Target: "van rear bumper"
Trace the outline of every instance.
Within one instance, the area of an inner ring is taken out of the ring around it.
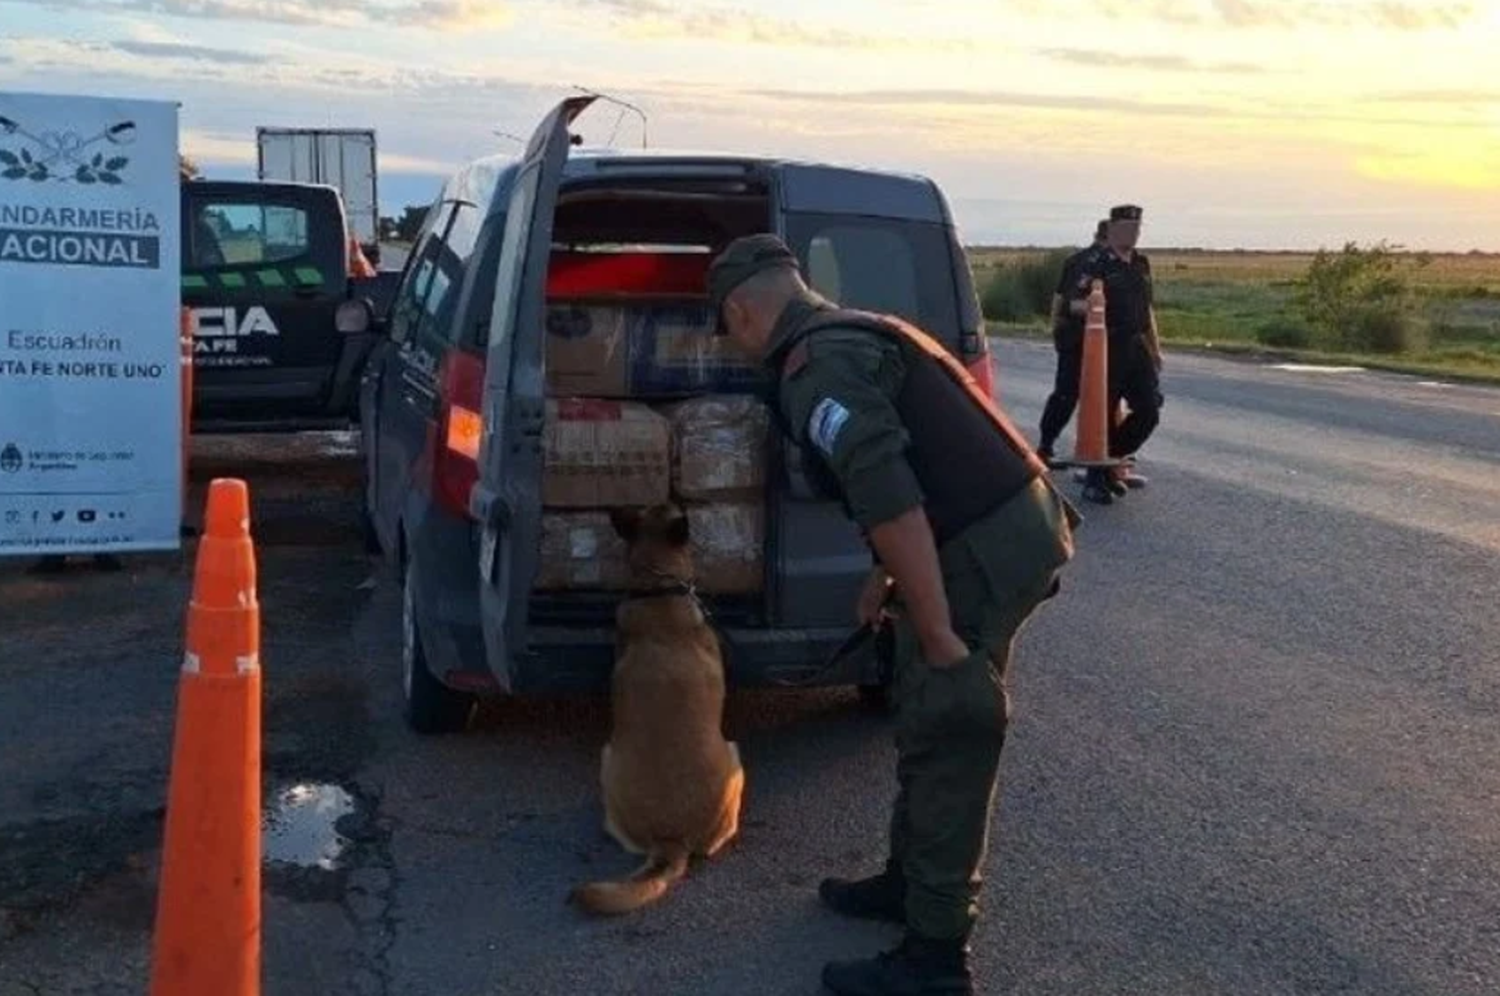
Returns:
[[[851,634],[849,629],[774,629],[726,627],[720,629],[728,684],[731,688],[824,687],[879,683],[881,670],[871,641],[833,661]],[[529,631],[529,655],[515,663],[513,694],[608,691],[615,653],[613,628],[533,627]]]

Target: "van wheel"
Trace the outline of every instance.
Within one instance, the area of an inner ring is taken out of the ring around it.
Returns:
[[[870,711],[882,715],[893,715],[895,711],[895,701],[891,682],[886,681],[877,684],[863,685],[858,686],[858,693],[861,704]]]
[[[414,608],[414,566],[408,561],[403,577],[402,594],[402,672],[406,722],[416,732],[422,734],[438,734],[459,732],[466,726],[476,703],[474,696],[452,690],[444,685],[431,673],[423,651]]]

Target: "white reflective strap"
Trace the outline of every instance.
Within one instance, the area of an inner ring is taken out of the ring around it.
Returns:
[[[184,655],[182,669],[183,673],[200,673],[201,669],[201,662],[198,656],[193,653],[189,652]]]

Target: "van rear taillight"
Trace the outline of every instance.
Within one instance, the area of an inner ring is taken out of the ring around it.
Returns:
[[[478,356],[455,349],[444,360],[439,379],[439,403],[441,407],[437,429],[437,439],[441,444],[433,447],[433,497],[443,509],[457,516],[469,517],[469,494],[478,479],[478,459],[483,426],[480,412],[483,393],[484,361]]]
[[[472,462],[477,461],[482,430],[482,421],[479,413],[457,404],[450,404],[447,413],[447,421],[446,446],[449,451]]]

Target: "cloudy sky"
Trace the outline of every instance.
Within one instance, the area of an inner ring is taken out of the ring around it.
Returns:
[[[1500,37],[1499,0],[729,0],[0,0],[0,89],[171,98],[182,102],[184,146],[214,176],[248,176],[256,125],[375,127],[379,134],[383,210],[429,199],[446,171],[466,159],[517,148],[496,131],[526,135],[549,105],[577,84],[622,96],[648,111],[650,145],[769,152],[921,171],[934,176],[950,194],[969,242],[1054,245],[1079,241],[1105,206],[1128,199],[1147,207],[1147,244],[1291,249],[1381,239],[1430,249],[1500,249],[1500,76],[1492,69]],[[643,141],[640,121],[598,107],[581,121],[587,140],[631,146]]]

